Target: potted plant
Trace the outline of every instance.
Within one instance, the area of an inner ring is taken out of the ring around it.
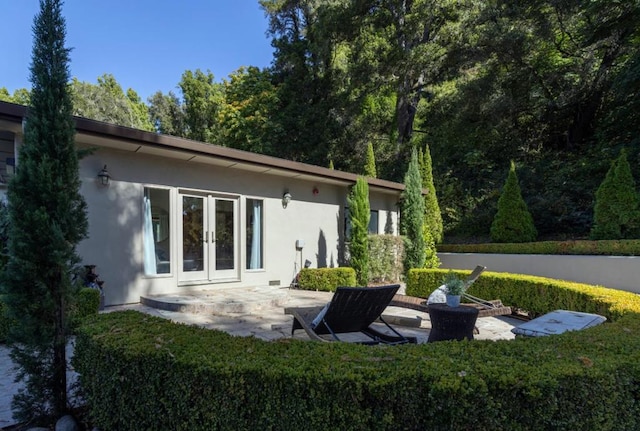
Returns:
[[[466,289],[466,285],[465,281],[457,276],[453,271],[449,271],[444,278],[443,283],[446,289],[446,301],[447,305],[451,307],[455,307],[459,306],[461,297],[464,293]]]

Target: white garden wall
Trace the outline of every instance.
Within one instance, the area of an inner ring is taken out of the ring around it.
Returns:
[[[442,253],[438,253],[443,269],[471,269],[477,265],[486,266],[488,271],[526,274],[603,286],[623,290],[640,293],[640,257],[632,256],[584,256],[562,255],[538,255],[526,254],[520,255],[508,254]]]

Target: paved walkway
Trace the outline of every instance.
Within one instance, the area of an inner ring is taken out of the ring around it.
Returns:
[[[284,314],[284,307],[324,305],[330,300],[332,293],[303,291],[276,287],[261,287],[244,289],[221,289],[213,291],[195,291],[178,295],[149,296],[142,301],[163,308],[157,308],[141,304],[107,307],[106,312],[132,309],[178,322],[216,329],[240,336],[254,336],[261,339],[268,340],[290,337],[292,317]],[[0,429],[13,424],[11,409],[12,396],[19,390],[19,386],[15,381],[15,371],[6,346],[0,344]],[[480,332],[474,338],[494,340],[515,338],[510,330],[523,322],[506,316],[479,318],[476,325]],[[419,323],[419,327],[403,327],[397,328],[405,335],[417,337],[419,343],[426,342],[429,334],[430,323],[428,314],[403,308],[388,307],[384,314],[392,319],[406,319]],[[300,330],[296,332],[295,338],[308,339],[304,331]],[[70,346],[69,355],[74,347]]]

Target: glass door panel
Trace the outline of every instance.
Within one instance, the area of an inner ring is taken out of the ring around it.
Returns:
[[[227,280],[238,278],[239,234],[237,215],[238,207],[238,199],[218,198],[211,195],[193,195],[181,194],[182,213],[181,220],[181,251],[180,259],[181,263],[180,280],[185,281],[196,281]]]
[[[233,270],[235,267],[235,242],[235,222],[234,201],[217,199],[214,202],[216,207],[215,216],[215,270]]]
[[[181,255],[183,279],[187,279],[191,280],[207,278],[206,269],[207,254],[206,209],[206,201],[204,197],[182,195],[182,246]]]

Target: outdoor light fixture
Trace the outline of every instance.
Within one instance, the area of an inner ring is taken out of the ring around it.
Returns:
[[[282,205],[284,209],[286,209],[292,198],[291,194],[289,192],[285,192],[282,198]]]
[[[105,186],[109,186],[111,176],[107,170],[107,166],[105,165],[104,164],[104,168],[99,172],[97,176],[99,180],[101,185]]]

